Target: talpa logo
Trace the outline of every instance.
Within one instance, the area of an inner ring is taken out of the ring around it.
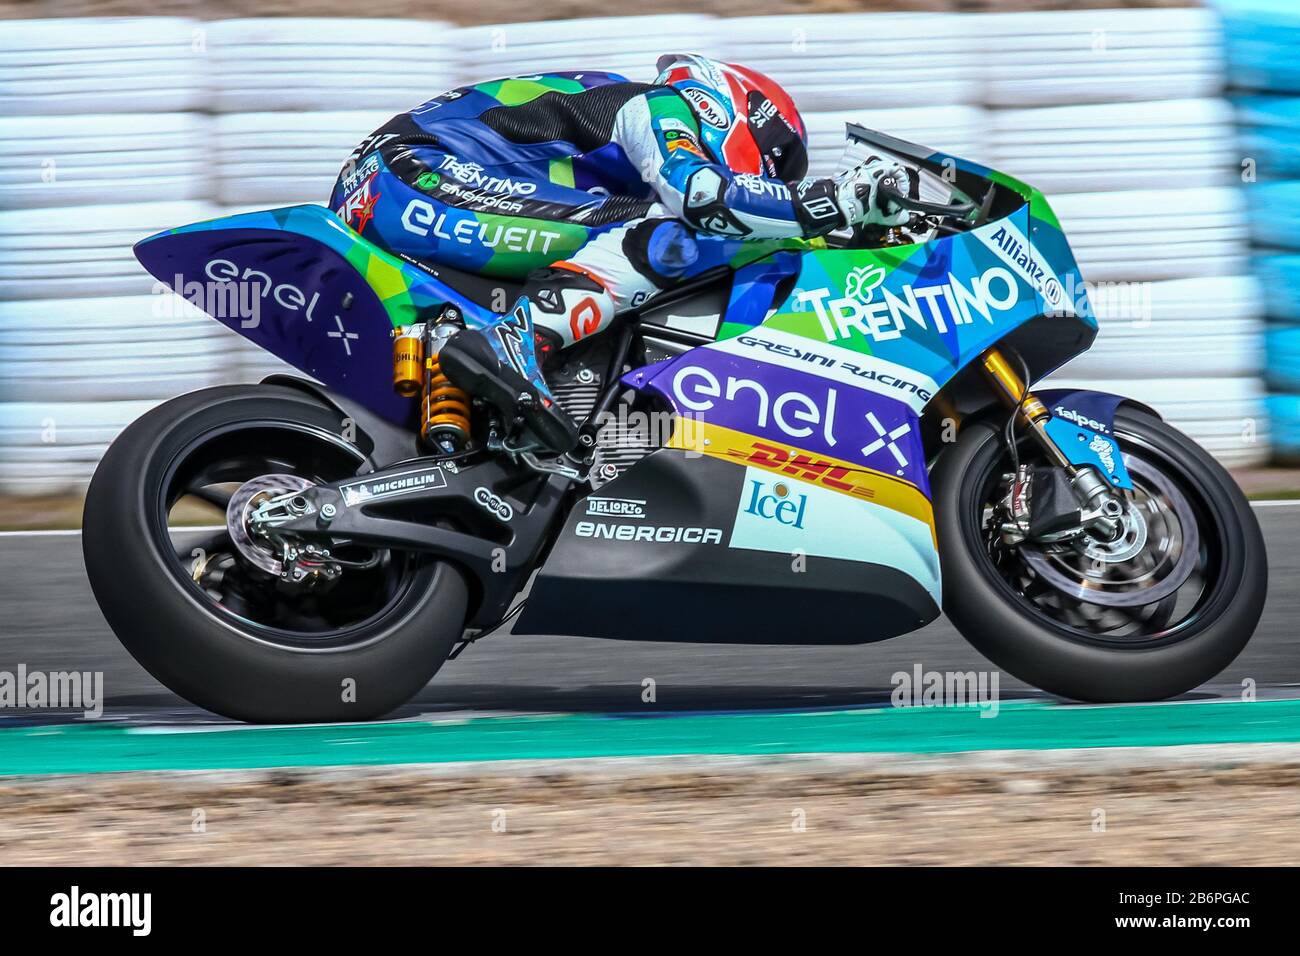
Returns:
[[[763,482],[755,479],[749,482],[748,499],[744,511],[757,517],[802,530],[807,507],[807,494],[794,495],[788,482],[777,481],[768,488]]]

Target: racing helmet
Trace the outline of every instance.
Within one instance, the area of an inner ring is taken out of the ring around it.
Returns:
[[[774,80],[745,66],[725,63],[695,54],[670,54],[658,58],[656,84],[672,87],[687,101],[698,118],[704,143],[714,160],[736,172],[755,174],[788,181],[803,179],[808,167],[806,127],[791,97]]]

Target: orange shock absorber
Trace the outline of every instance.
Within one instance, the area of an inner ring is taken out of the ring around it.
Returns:
[[[421,435],[426,442],[448,451],[459,451],[470,441],[470,400],[467,393],[453,385],[441,369],[438,354],[444,336],[455,332],[454,327],[431,328],[425,348]]]
[[[423,384],[424,342],[424,327],[422,323],[397,329],[394,334],[394,376],[393,383],[395,391],[404,397],[414,397],[421,392]]]

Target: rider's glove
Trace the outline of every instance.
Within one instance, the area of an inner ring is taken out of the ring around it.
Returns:
[[[902,194],[908,194],[912,177],[906,168],[893,161],[872,157],[864,162],[836,176],[836,201],[846,225],[868,224],[886,226],[904,225],[908,220],[911,213],[881,196],[879,187],[883,181]]]

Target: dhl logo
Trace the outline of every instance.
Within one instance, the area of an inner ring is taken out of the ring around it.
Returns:
[[[748,454],[738,449],[728,450],[728,457],[741,459],[747,464],[792,476],[807,481],[821,484],[834,490],[869,499],[876,498],[876,492],[870,485],[856,479],[865,473],[822,459],[815,459],[809,454],[759,441],[754,441]]]
[[[836,459],[815,455],[787,446],[772,443],[749,434],[706,422],[696,421],[689,430],[677,429],[668,443],[669,447],[685,448],[811,483],[906,514],[928,525],[933,536],[933,510],[929,498],[915,485],[892,476]]]

